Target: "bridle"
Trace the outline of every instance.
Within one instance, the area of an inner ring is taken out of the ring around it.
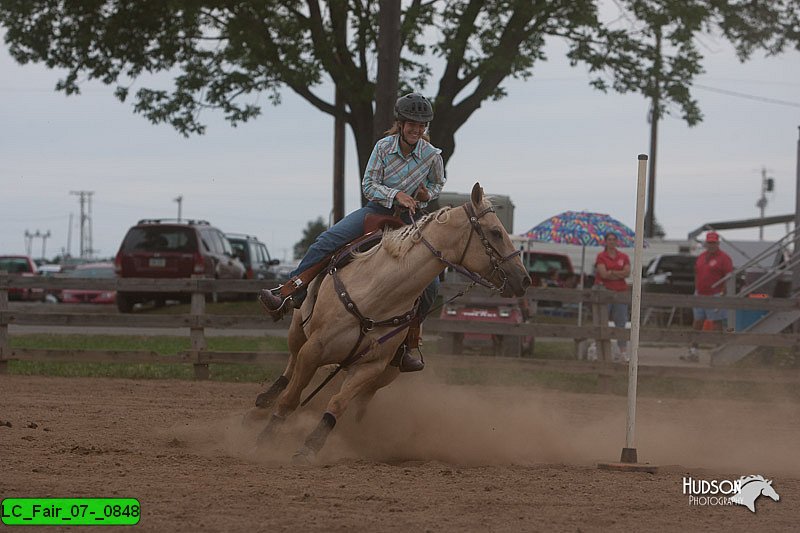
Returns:
[[[420,239],[436,258],[449,267],[470,279],[475,283],[495,291],[503,292],[508,281],[508,276],[502,267],[505,262],[521,254],[519,249],[505,256],[493,246],[486,236],[479,221],[482,217],[491,212],[495,212],[494,206],[490,206],[476,213],[471,202],[466,202],[463,206],[471,226],[465,247],[458,261],[454,263],[445,258],[422,234],[412,217],[412,223],[418,234]],[[492,270],[488,273],[488,278],[498,272],[502,282],[499,287],[487,279],[463,266],[462,262],[465,258],[474,234],[478,235],[492,266]]]

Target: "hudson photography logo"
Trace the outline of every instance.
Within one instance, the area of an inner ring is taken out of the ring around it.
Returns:
[[[763,495],[777,502],[781,498],[772,486],[772,480],[767,480],[761,475],[740,476],[737,480],[695,479],[691,477],[683,477],[683,494],[688,496],[689,505],[706,506],[726,506],[741,505],[747,507],[751,512],[756,513],[755,503],[758,497]]]

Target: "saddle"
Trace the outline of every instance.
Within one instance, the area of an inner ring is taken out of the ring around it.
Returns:
[[[384,228],[395,229],[406,224],[399,217],[391,215],[379,215],[370,213],[365,216],[363,235],[359,237],[323,259],[283,285],[280,294],[284,297],[288,296],[294,291],[295,287],[308,286],[312,280],[330,265],[339,269],[351,261],[353,252],[365,251],[378,243],[382,237]],[[333,258],[334,264],[330,264]]]
[[[366,215],[364,223],[364,235],[374,232],[378,230],[382,230],[386,228],[393,229],[398,228],[406,224],[398,216],[390,215],[380,215],[371,213]]]

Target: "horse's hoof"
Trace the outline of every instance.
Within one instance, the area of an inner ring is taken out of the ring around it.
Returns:
[[[276,398],[277,397],[269,392],[260,393],[257,397],[255,403],[256,408],[262,409],[266,409],[271,408]]]
[[[258,436],[256,440],[256,445],[259,447],[267,446],[272,444],[276,435],[286,419],[273,413],[267,425]]]
[[[290,380],[281,374],[270,387],[269,389],[257,395],[255,403],[256,407],[266,409],[272,407],[275,401],[283,390],[285,389]]]
[[[296,465],[309,465],[313,463],[316,457],[316,453],[308,447],[304,445],[299,449],[295,453],[292,458],[292,463]]]
[[[254,408],[245,412],[242,417],[242,426],[246,427],[251,426],[258,423],[262,423],[267,420],[271,412],[264,409]]]

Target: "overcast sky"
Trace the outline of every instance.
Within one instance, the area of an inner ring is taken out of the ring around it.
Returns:
[[[330,214],[333,120],[287,90],[279,108],[266,103],[261,118],[233,129],[218,115],[206,112],[207,135],[185,139],[166,125],[154,126],[113,97],[111,87],[85,83],[82,96],[66,97],[53,89],[62,74],[36,65],[17,66],[0,43],[0,254],[25,252],[25,232],[50,232],[45,254],[50,257],[68,246],[70,213],[73,217],[71,251],[78,256],[80,201],[70,191],[92,191],[93,247],[104,257],[114,256],[127,229],[140,218],[177,217],[177,196],[183,196],[183,217],[206,219],[224,231],[255,234],[267,243],[273,256],[286,260],[309,220]],[[554,47],[549,62],[538,65],[531,80],[507,82],[508,98],[485,104],[456,135],[456,151],[447,168],[447,191],[466,192],[479,180],[489,194],[510,195],[515,205],[514,233],[519,233],[564,210],[587,210],[608,213],[634,227],[637,155],[649,151],[648,101],[638,95],[602,94],[588,87],[585,69],[570,67]],[[671,239],[685,239],[688,232],[704,223],[757,216],[763,166],[775,180],[775,193],[768,196],[767,216],[794,212],[800,97],[800,53],[792,52],[768,60],[759,55],[741,65],[725,42],[704,39],[705,72],[696,83],[712,88],[795,104],[783,105],[698,88],[694,91],[706,119],[692,129],[678,118],[668,117],[660,123],[655,215]],[[360,191],[354,145],[348,129],[346,180],[346,212],[358,208]],[[733,233],[732,238],[758,238],[757,228]],[[775,239],[785,234],[785,227],[772,227],[766,235]],[[41,256],[42,239],[33,240],[33,256]],[[435,83],[420,92],[434,94]]]

